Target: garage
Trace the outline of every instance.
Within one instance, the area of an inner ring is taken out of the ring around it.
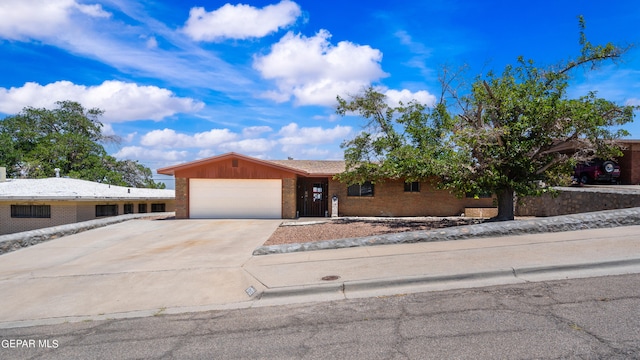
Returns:
[[[189,217],[194,219],[213,218],[282,218],[282,179],[204,179],[190,178],[189,183]]]

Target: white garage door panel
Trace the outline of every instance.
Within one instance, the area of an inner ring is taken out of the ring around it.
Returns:
[[[190,179],[189,192],[189,206],[190,218],[281,218],[282,200],[282,185],[280,179],[258,180],[236,179]]]

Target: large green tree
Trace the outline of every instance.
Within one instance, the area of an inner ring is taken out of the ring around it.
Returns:
[[[468,194],[479,195],[489,193],[496,194],[499,209],[498,220],[514,219],[514,197],[539,195],[546,190],[540,182],[552,183],[563,173],[568,174],[572,165],[579,161],[597,157],[614,157],[622,154],[616,139],[629,134],[618,127],[633,120],[634,108],[630,106],[621,106],[597,96],[595,91],[578,98],[568,98],[567,91],[574,69],[592,70],[604,62],[619,60],[626,50],[611,44],[595,46],[588,42],[584,34],[584,21],[580,18],[580,42],[582,49],[578,57],[547,68],[537,67],[533,61],[519,58],[515,66],[508,65],[500,75],[491,72],[476,78],[469,89],[461,89],[454,76],[449,76],[446,71],[441,79],[442,93],[438,104],[430,108],[415,102],[393,108],[387,105],[383,95],[371,88],[348,100],[338,98],[338,113],[342,115],[356,113],[369,120],[365,129],[354,138],[343,143],[347,170],[338,176],[340,180],[350,183],[389,178],[404,178],[408,181],[435,178],[439,185],[454,190],[458,195]]]
[[[56,103],[57,107],[53,109],[26,107],[19,114],[7,117],[0,121],[0,164],[7,167],[8,175],[12,177],[37,178],[54,176],[56,168],[60,169],[61,174],[69,177],[126,186],[160,188],[164,188],[164,184],[155,183],[151,177],[151,170],[132,160],[119,161],[107,153],[103,145],[118,140],[114,137],[102,134],[103,125],[98,119],[104,112],[98,109],[86,109],[77,102],[64,101]]]

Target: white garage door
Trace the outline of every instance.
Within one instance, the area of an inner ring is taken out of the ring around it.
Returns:
[[[280,179],[257,180],[239,179],[190,179],[189,188],[189,210],[190,218],[282,218],[282,185]]]

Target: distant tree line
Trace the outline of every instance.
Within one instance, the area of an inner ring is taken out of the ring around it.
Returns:
[[[98,119],[104,112],[98,108],[86,109],[80,104],[72,101],[61,101],[56,103],[57,108],[51,109],[26,107],[19,113],[0,120],[0,166],[6,167],[8,177],[25,178],[42,178],[55,176],[55,168],[59,169],[62,176],[116,185],[143,188],[165,188],[165,184],[153,182],[152,171],[137,161],[131,160],[119,160],[107,154],[103,144],[118,143],[118,137],[102,134],[103,125]]]

